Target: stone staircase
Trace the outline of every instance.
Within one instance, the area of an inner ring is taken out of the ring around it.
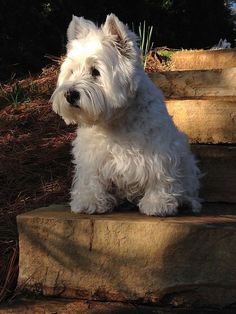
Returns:
[[[222,69],[200,70],[176,71],[157,73],[151,75],[152,80],[162,89],[167,99],[167,107],[169,112],[179,129],[188,134],[190,142],[192,143],[192,150],[199,160],[201,170],[206,174],[202,181],[203,188],[201,194],[205,201],[216,202],[236,202],[236,106],[236,50],[234,50],[235,54],[235,67]],[[213,51],[214,56],[217,53]]]
[[[201,55],[200,70],[191,70],[164,72],[150,75],[154,82],[161,87],[166,96],[168,109],[178,127],[188,134],[194,153],[200,161],[200,168],[207,175],[203,178],[201,194],[205,200],[202,214],[198,216],[182,214],[176,217],[161,218],[144,216],[135,211],[116,212],[105,215],[78,215],[71,213],[67,205],[55,205],[19,215],[17,219],[19,234],[20,251],[18,289],[23,291],[50,296],[106,301],[120,301],[180,306],[228,306],[236,302],[236,49],[225,52],[230,54],[230,62],[225,62],[220,69],[204,69],[204,59]],[[220,61],[224,52],[219,51],[218,64],[220,68]],[[217,58],[217,52],[213,51],[211,56]],[[206,60],[210,59],[208,51]]]

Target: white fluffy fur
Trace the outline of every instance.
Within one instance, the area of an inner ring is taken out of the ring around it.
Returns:
[[[90,21],[73,16],[67,32],[68,37],[67,56],[61,68],[57,87],[52,97],[54,111],[63,117],[66,123],[78,123],[77,136],[73,143],[73,151],[75,171],[71,194],[71,208],[74,213],[104,213],[112,210],[122,198],[126,198],[130,201],[138,204],[140,212],[145,214],[163,216],[176,214],[178,206],[187,203],[195,213],[200,211],[201,206],[198,198],[199,182],[199,170],[189,148],[187,137],[176,128],[166,109],[162,93],[154,85],[145,73],[140,61],[140,53],[136,43],[137,38],[117,17],[112,14],[107,16],[105,24],[99,28]],[[80,92],[80,98],[77,102],[78,108],[72,107],[66,100],[65,93],[69,88]],[[100,72],[100,76],[93,77],[91,73],[94,67]]]

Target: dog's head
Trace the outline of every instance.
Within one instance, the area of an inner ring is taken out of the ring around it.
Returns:
[[[58,79],[57,87],[52,96],[53,106],[53,110],[61,116],[62,116],[66,123],[78,123],[82,122],[94,124],[102,120],[105,121],[111,119],[116,112],[132,103],[134,97],[138,86],[141,69],[140,54],[137,44],[137,38],[115,15],[111,14],[107,16],[105,24],[98,28],[93,22],[86,20],[82,17],[73,16],[72,20],[69,25],[67,32],[68,41],[66,58],[62,65]]]

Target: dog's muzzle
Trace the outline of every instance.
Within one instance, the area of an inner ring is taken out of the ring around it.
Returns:
[[[78,102],[80,98],[80,94],[79,92],[75,90],[69,89],[64,95],[67,101],[70,105],[74,107],[79,108],[79,105],[77,105],[77,101]]]

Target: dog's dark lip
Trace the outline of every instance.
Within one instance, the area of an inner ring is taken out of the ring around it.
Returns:
[[[80,106],[76,104],[68,104],[72,107],[78,109],[80,109]]]

